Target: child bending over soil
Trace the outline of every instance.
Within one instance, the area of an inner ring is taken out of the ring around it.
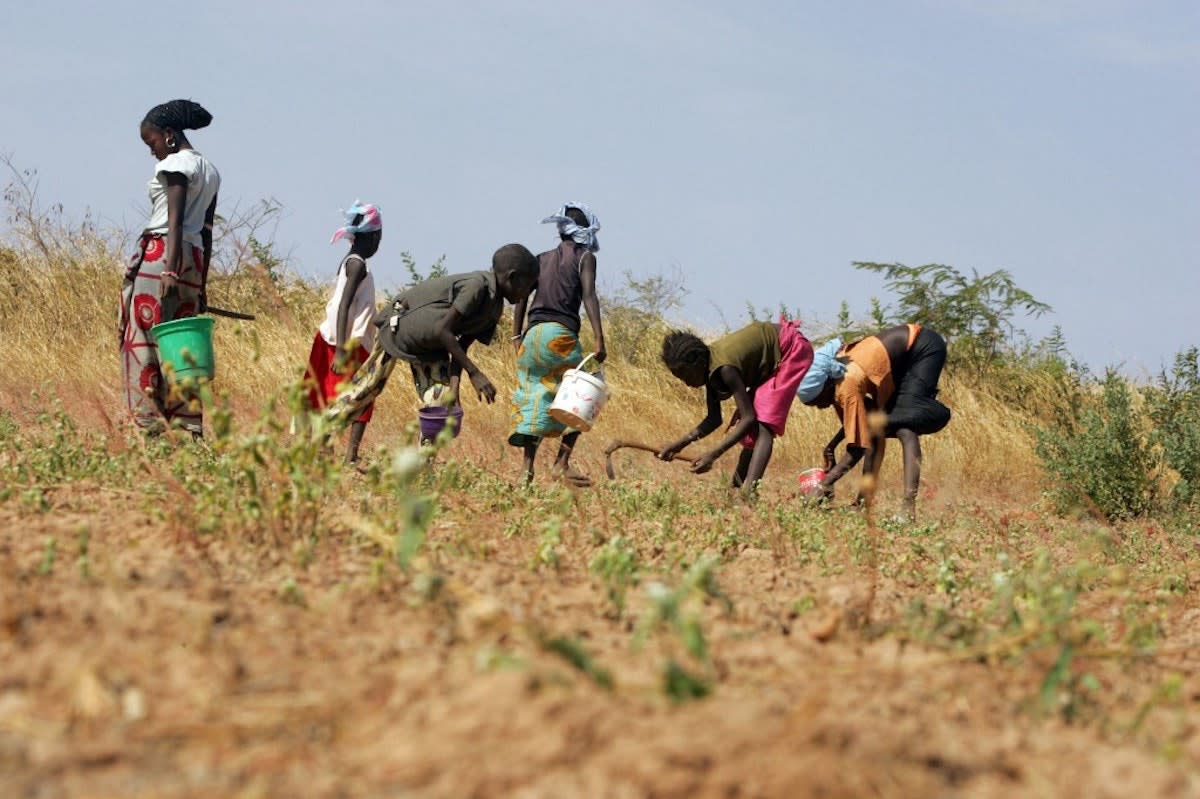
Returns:
[[[833,406],[843,425],[823,451],[827,474],[822,484],[827,497],[832,495],[832,486],[864,457],[864,474],[876,479],[883,459],[886,438],[898,438],[903,448],[905,511],[909,518],[915,518],[915,501],[919,486],[921,455],[919,436],[939,432],[950,421],[951,411],[937,399],[938,383],[946,358],[946,342],[936,331],[913,323],[895,326],[842,347],[838,338],[821,347],[796,394],[804,404],[820,408]],[[886,422],[872,427],[868,416],[874,411],[886,411]],[[846,440],[846,456],[835,462],[836,446]]]
[[[491,343],[506,300],[515,304],[526,299],[537,280],[538,262],[529,250],[518,244],[507,244],[493,254],[492,271],[478,271],[429,279],[400,292],[374,317],[378,333],[372,353],[347,386],[327,408],[326,418],[342,424],[361,413],[382,391],[397,360],[410,364],[417,394],[425,403],[441,385],[447,385],[455,404],[459,404],[458,390],[461,374],[465,370],[480,399],[492,404],[497,391],[490,380],[466,354],[473,342]]]
[[[716,447],[703,455],[692,464],[692,472],[699,474],[706,472],[725,451],[740,442],[743,447],[731,484],[749,493],[762,477],[772,454],[774,437],[784,433],[787,415],[796,391],[813,360],[813,349],[796,322],[781,316],[778,323],[754,322],[708,345],[696,336],[682,331],[673,331],[663,341],[662,359],[672,374],[690,387],[706,387],[707,415],[695,428],[657,454],[659,458],[670,461],[682,449],[718,429],[722,423],[721,401],[733,397],[737,409],[727,435]]]

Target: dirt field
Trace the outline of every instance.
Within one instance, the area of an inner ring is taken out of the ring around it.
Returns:
[[[401,570],[354,515],[376,487],[359,475],[341,476],[331,532],[315,538],[197,534],[128,491],[80,479],[45,488],[40,504],[14,494],[0,509],[0,796],[339,796],[528,797],[1200,796],[1200,611],[1191,574],[1200,558],[1194,530],[1173,534],[1149,524],[1118,530],[1053,518],[1035,509],[927,497],[922,525],[867,525],[858,511],[801,509],[781,478],[754,507],[729,498],[716,476],[700,481],[646,456],[619,456],[620,480],[574,496],[547,483],[522,494],[492,475],[500,456],[476,471],[456,463],[454,447],[483,458],[484,446],[465,437],[442,455],[438,470],[462,473],[438,484],[438,510],[417,560]],[[991,620],[1002,553],[1029,565],[1040,552],[1057,566],[1089,560],[1101,570],[1049,637],[1040,636],[1055,586],[1025,580],[1024,623],[1015,629]],[[649,583],[674,585],[703,552],[718,558],[716,581],[733,608],[702,592],[684,597],[708,641],[705,659],[687,654],[669,628],[638,635],[650,605]],[[633,543],[639,576],[619,613],[591,559],[618,535]],[[708,681],[711,695],[675,703],[660,686],[668,658]],[[558,636],[576,641],[613,680],[608,690],[545,642]],[[1156,534],[1184,577],[1168,591],[1145,546]],[[1057,681],[1046,684],[1066,641],[1075,652]],[[1147,620],[1156,627],[1151,641],[1137,647],[1131,629]],[[561,520],[553,535],[538,526],[547,515]],[[598,474],[596,454],[583,465]]]
[[[216,335],[229,402],[208,415],[209,443],[134,444],[116,424],[120,384],[110,335],[118,273],[101,257],[56,270],[27,254],[9,264],[41,300],[11,296],[2,353],[9,375],[47,375],[44,385],[0,382],[0,797],[829,797],[1200,796],[1200,530],[1191,516],[1162,517],[1111,527],[1089,516],[1055,516],[1027,430],[1031,420],[990,392],[948,376],[944,394],[956,417],[944,433],[928,438],[919,524],[895,522],[898,456],[889,454],[872,516],[846,506],[856,486],[841,486],[833,509],[807,507],[796,495],[796,479],[834,430],[832,414],[794,408],[757,503],[737,501],[724,486],[733,455],[703,478],[644,454],[618,453],[617,480],[574,494],[540,477],[532,491],[512,486],[519,459],[506,440],[508,408],[467,399],[463,434],[424,472],[402,453],[413,400],[406,386],[382,396],[366,439],[373,467],[363,476],[288,438],[285,422],[262,409],[298,374],[324,294],[298,283],[284,299],[263,292],[263,280],[221,286],[221,296],[260,315],[255,325],[222,324]],[[655,353],[628,350],[608,366],[613,396],[598,432],[584,437],[577,464],[596,478],[605,473],[601,449],[611,437],[659,442],[691,428],[703,413],[703,401],[659,367]],[[507,397],[513,371],[512,350],[495,346],[471,352]],[[62,329],[98,331],[96,337],[61,339]]]

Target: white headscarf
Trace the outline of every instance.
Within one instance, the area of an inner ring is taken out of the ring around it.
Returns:
[[[543,219],[542,223],[556,223],[560,235],[569,237],[593,253],[598,251],[599,245],[596,235],[601,227],[598,217],[586,206],[579,203],[569,202],[561,206],[556,213]],[[588,227],[582,227],[565,214],[568,208],[577,208],[588,221]]]

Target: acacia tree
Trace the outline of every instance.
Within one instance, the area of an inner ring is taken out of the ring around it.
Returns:
[[[929,264],[913,267],[898,263],[854,262],[855,268],[883,274],[886,288],[897,295],[896,322],[918,322],[936,329],[947,341],[950,358],[980,375],[1003,354],[1018,331],[1011,320],[1019,312],[1035,318],[1053,309],[1018,286],[1006,270],[998,270],[982,275],[974,269],[968,276],[951,266],[940,264]]]

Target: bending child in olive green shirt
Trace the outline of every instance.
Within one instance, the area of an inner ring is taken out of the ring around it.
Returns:
[[[741,441],[743,450],[732,478],[732,485],[750,492],[764,474],[772,453],[774,437],[784,433],[787,415],[797,388],[812,362],[813,349],[796,322],[781,316],[778,323],[754,322],[708,345],[690,333],[675,330],[664,338],[662,357],[672,374],[689,386],[706,388],[707,415],[695,428],[657,454],[662,460],[670,460],[685,447],[715,431],[722,423],[720,402],[733,397],[737,410],[727,436],[714,448],[693,462],[692,471],[698,474],[706,472],[725,451]]]
[[[526,299],[537,281],[538,262],[531,252],[520,244],[509,244],[495,251],[491,270],[466,273],[430,279],[400,292],[376,315],[375,324],[379,329],[373,351],[347,387],[327,408],[325,416],[338,422],[353,418],[381,393],[397,360],[407,361],[412,368],[415,387],[423,403],[431,401],[431,394],[445,385],[459,404],[458,391],[461,373],[465,370],[480,399],[492,404],[497,391],[488,377],[466,354],[474,341],[490,344],[506,300],[515,303]]]

